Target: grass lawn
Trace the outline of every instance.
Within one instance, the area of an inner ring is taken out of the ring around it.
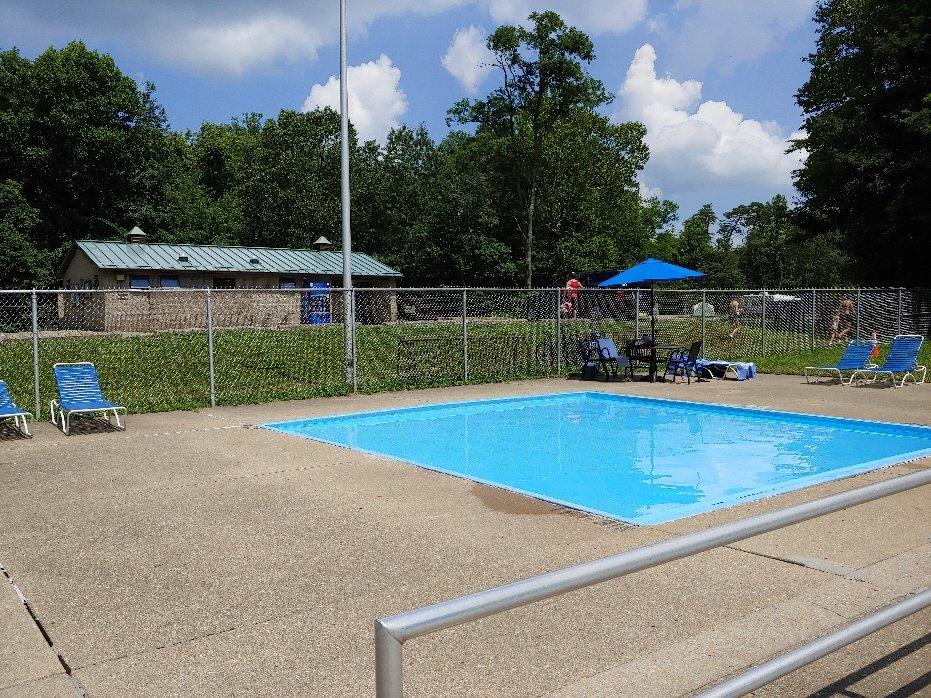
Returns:
[[[489,318],[468,323],[468,375],[463,360],[462,325],[456,321],[356,326],[358,390],[362,392],[548,377],[576,371],[578,356],[573,337],[587,334],[588,321],[563,321],[562,369],[558,371],[555,322]],[[207,334],[203,330],[126,336],[114,335],[40,338],[40,392],[46,417],[49,400],[55,395],[52,367],[55,362],[90,361],[98,366],[105,394],[134,413],[199,408],[210,404]],[[343,330],[341,326],[306,326],[283,329],[230,329],[214,331],[214,359],[217,404],[228,405],[339,395],[352,391],[345,379]],[[731,341],[723,324],[708,322],[705,329],[705,355],[711,358],[751,360],[766,373],[800,374],[805,366],[835,363],[843,351],[842,345],[810,347],[810,338],[802,334],[767,332],[761,354],[760,329],[745,328]],[[33,410],[34,394],[31,338],[0,340],[0,379],[6,380],[18,405]],[[686,345],[701,336],[700,322],[689,319],[663,323],[658,339]],[[633,322],[605,321],[599,324],[601,331],[621,343],[635,334]],[[924,345],[919,363],[931,364],[931,347]],[[649,323],[640,322],[641,331],[649,331]]]

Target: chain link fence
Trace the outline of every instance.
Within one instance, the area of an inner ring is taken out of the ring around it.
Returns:
[[[349,293],[338,289],[196,289],[0,291],[0,373],[17,403],[45,417],[55,390],[52,367],[57,362],[90,361],[97,365],[105,395],[136,413],[402,389],[561,376],[579,371],[581,343],[593,332],[612,338],[618,346],[654,333],[659,344],[682,346],[701,339],[705,357],[756,360],[763,365],[838,358],[841,344],[852,339],[872,339],[886,344],[895,334],[931,334],[931,291],[902,289],[709,290],[645,289],[413,289],[358,288]]]

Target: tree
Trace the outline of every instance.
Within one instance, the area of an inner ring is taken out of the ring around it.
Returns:
[[[586,72],[584,65],[594,60],[594,46],[587,35],[568,25],[554,12],[530,13],[531,28],[507,25],[499,27],[488,39],[487,46],[493,52],[495,65],[501,72],[503,83],[483,100],[458,102],[449,112],[451,122],[477,124],[479,133],[487,131],[504,140],[504,148],[510,163],[510,181],[514,194],[514,220],[523,237],[525,257],[525,282],[528,287],[532,285],[534,276],[535,217],[545,150],[557,124],[575,111],[593,111],[611,100],[601,83]]]
[[[715,238],[713,253],[707,269],[707,286],[730,289],[743,287],[746,283],[745,278],[741,270],[741,260],[740,249],[735,246],[733,238],[734,234],[733,228],[721,226]]]
[[[698,211],[683,222],[678,248],[678,260],[681,265],[699,271],[706,271],[713,255],[711,226],[718,220],[710,204],[705,204]]]
[[[8,179],[0,182],[0,267],[3,271],[1,288],[24,288],[42,286],[47,279],[49,269],[48,262],[32,242],[32,234],[40,219],[38,211],[27,203],[22,192],[22,186],[17,182]]]
[[[841,279],[844,267],[844,258],[825,238],[812,238],[796,225],[795,216],[784,196],[778,195],[768,202],[754,202],[736,207],[726,213],[721,222],[721,233],[729,240],[736,239],[744,241],[740,251],[740,267],[746,283],[752,287],[779,288],[837,284]]]
[[[172,157],[165,114],[154,98],[154,87],[149,83],[141,90],[133,80],[122,73],[111,58],[88,49],[76,41],[59,50],[51,47],[30,62],[14,50],[0,52],[0,179],[18,183],[24,202],[39,213],[27,234],[47,266],[39,275],[50,276],[54,259],[72,239],[83,237],[113,238],[136,224],[157,232],[166,200],[166,187],[172,176],[164,167]]]
[[[642,210],[643,232],[645,243],[645,253],[638,261],[642,261],[643,257],[648,256],[664,260],[678,259],[678,244],[679,240],[674,228],[678,215],[678,205],[669,200],[659,198],[654,196],[645,201]]]
[[[463,286],[498,286],[516,277],[516,267],[510,246],[499,237],[499,213],[496,205],[494,181],[489,173],[489,155],[482,139],[470,137],[461,132],[452,132],[441,142],[427,170],[426,226],[419,232],[428,243],[423,246],[435,256],[424,260],[423,271],[411,276],[428,284]]]
[[[565,274],[572,270],[590,270],[620,266],[639,255],[644,245],[641,217],[641,203],[636,176],[646,163],[648,151],[643,139],[646,130],[638,123],[613,124],[601,114],[578,111],[559,121],[544,154],[540,177],[541,189],[538,198],[537,228],[539,232],[535,266],[537,279],[562,285],[565,281]]]
[[[262,116],[251,112],[240,119],[235,117],[227,124],[204,123],[196,133],[187,133],[191,162],[191,175],[179,171],[179,176],[185,179],[190,175],[194,182],[182,182],[174,193],[178,200],[191,199],[190,208],[195,210],[194,216],[199,222],[199,232],[187,238],[188,242],[236,245],[248,243],[250,238],[245,226],[246,210],[249,199],[249,186],[254,179],[262,134]]]
[[[353,202],[353,220],[354,244],[375,253],[388,264],[402,271],[406,278],[428,278],[436,275],[434,265],[439,253],[434,248],[447,242],[440,233],[434,238],[428,218],[437,196],[429,178],[429,172],[436,155],[436,146],[423,126],[413,130],[405,126],[390,130],[383,148],[375,147],[371,154],[370,164],[364,171],[370,173],[372,180],[369,185],[370,196],[362,198],[358,187]],[[368,225],[362,225],[362,217],[368,221]],[[361,172],[356,171],[357,180]]]
[[[248,183],[243,194],[244,244],[278,247],[305,247],[322,234],[337,243],[340,239],[339,152],[339,115],[331,109],[325,108],[305,113],[283,110],[276,119],[268,119],[263,123],[254,159],[245,175]],[[352,130],[350,150],[355,151],[357,146],[355,134]]]
[[[816,52],[807,57],[812,67],[810,78],[797,93],[797,100],[804,112],[806,137],[798,143],[808,151],[806,163],[797,174],[796,185],[802,196],[802,224],[813,236],[827,235],[836,237],[844,250],[850,254],[858,281],[872,284],[911,285],[927,283],[927,260],[916,252],[931,225],[931,198],[928,193],[931,180],[931,10],[925,0],[821,0],[814,17],[820,29]]]

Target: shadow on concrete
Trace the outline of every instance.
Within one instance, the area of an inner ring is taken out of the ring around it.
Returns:
[[[28,440],[28,437],[19,430],[14,427],[12,423],[4,422],[0,424],[0,441]]]
[[[103,418],[90,415],[73,415],[69,422],[69,435],[83,435],[123,431]]]
[[[920,650],[931,643],[931,632],[922,637],[880,658],[866,666],[811,694],[810,698],[829,698],[835,696],[845,696],[851,698],[860,698],[861,694],[849,689],[854,685],[873,674],[879,672],[911,654]],[[911,682],[888,694],[887,698],[903,698],[914,695],[927,686],[931,685],[931,670]]]

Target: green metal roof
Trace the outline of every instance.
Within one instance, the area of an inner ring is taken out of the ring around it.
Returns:
[[[135,243],[84,240],[75,242],[76,247],[84,252],[99,269],[132,270],[285,273],[338,276],[342,274],[342,252],[301,249],[200,245],[176,245],[160,243]],[[363,253],[353,253],[351,263],[353,276],[382,277],[401,277],[399,272]]]

